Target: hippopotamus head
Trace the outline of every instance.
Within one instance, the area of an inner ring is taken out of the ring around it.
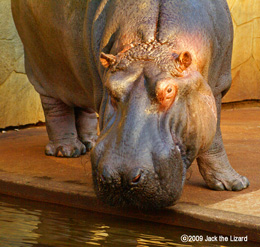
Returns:
[[[117,205],[121,206],[130,205],[140,208],[161,208],[171,205],[180,197],[185,178],[186,170],[199,153],[205,151],[210,145],[216,132],[216,110],[214,98],[210,88],[193,63],[191,53],[187,51],[175,51],[171,45],[153,42],[149,44],[135,44],[116,55],[101,53],[101,62],[106,69],[104,79],[104,92],[100,110],[100,136],[91,154],[94,184],[97,195],[105,202],[111,205]]]

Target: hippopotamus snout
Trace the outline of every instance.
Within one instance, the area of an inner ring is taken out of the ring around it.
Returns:
[[[159,145],[157,141],[152,149],[137,147],[138,153],[132,153],[131,151],[121,150],[119,146],[117,150],[113,148],[113,143],[111,149],[107,149],[107,145],[103,145],[102,141],[97,143],[92,153],[93,177],[96,193],[100,199],[107,204],[114,206],[132,206],[143,209],[160,208],[171,205],[180,197],[185,176],[186,170],[181,157],[180,151],[178,147],[170,146],[166,148],[164,143]]]

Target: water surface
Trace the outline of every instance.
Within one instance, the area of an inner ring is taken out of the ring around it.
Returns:
[[[183,234],[192,235],[203,236],[204,240],[208,236],[219,236],[215,234],[195,230],[136,220],[112,216],[76,209],[25,200],[4,196],[0,196],[0,247],[28,247],[32,246],[53,247],[64,247],[99,246],[118,247],[136,246],[140,247],[151,246],[260,246],[253,243],[243,243],[237,244],[228,242],[214,243],[199,242],[193,243],[182,243],[180,239]]]

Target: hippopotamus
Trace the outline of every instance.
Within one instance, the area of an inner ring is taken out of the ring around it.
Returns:
[[[249,186],[249,180],[237,173],[230,165],[222,140],[220,126],[221,99],[231,86],[231,63],[233,32],[232,22],[226,0],[130,0],[126,1],[114,0],[55,0],[12,0],[12,10],[15,23],[24,46],[26,71],[29,79],[40,96],[45,116],[49,142],[44,150],[47,155],[67,157],[77,157],[90,150],[94,185],[97,196],[105,203],[116,206],[129,206],[145,209],[166,207],[174,204],[180,198],[187,170],[195,159],[201,174],[209,188],[216,190],[228,190],[239,191]],[[97,137],[97,125],[101,133]]]

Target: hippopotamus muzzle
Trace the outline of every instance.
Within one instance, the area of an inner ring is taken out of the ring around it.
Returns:
[[[160,208],[172,205],[180,196],[181,194],[186,172],[186,166],[182,159],[180,150],[178,146],[170,145],[162,143],[154,143],[155,145],[152,150],[139,149],[140,155],[137,156],[131,152],[122,154],[116,153],[114,154],[107,149],[100,159],[97,155],[100,151],[102,144],[96,146],[92,153],[93,175],[96,193],[104,202],[113,206],[132,206],[144,209]]]
[[[96,192],[102,201],[113,206],[133,206],[142,209],[156,209],[172,205],[180,196],[181,194],[186,172],[186,165],[183,159],[180,148],[177,143],[167,141],[162,139],[159,135],[159,131],[153,128],[147,119],[147,125],[142,127],[142,138],[138,139],[139,133],[134,131],[129,133],[129,142],[122,140],[116,140],[122,136],[118,133],[117,138],[112,138],[116,134],[112,132],[120,132],[119,126],[115,125],[108,135],[104,138],[99,139],[92,153],[91,159],[93,171],[93,178]]]

